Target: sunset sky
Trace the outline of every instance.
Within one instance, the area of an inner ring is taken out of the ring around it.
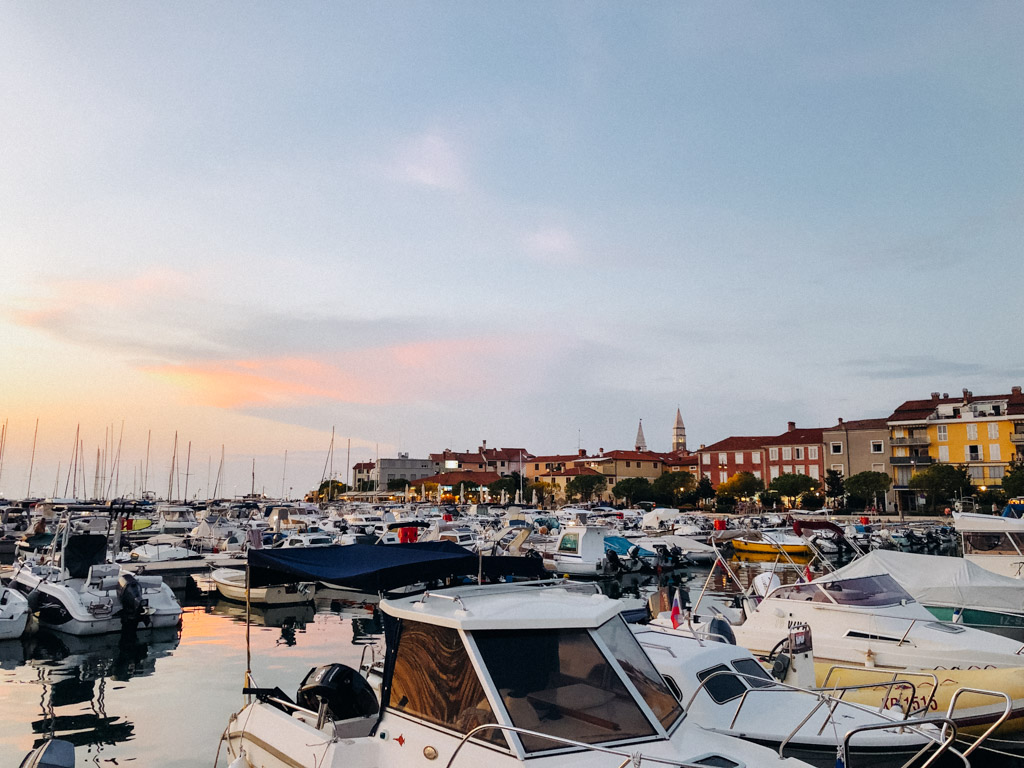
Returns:
[[[322,478],[332,426],[337,434],[334,469],[342,473],[350,438],[353,460],[491,445],[548,453],[630,447],[641,417],[651,449],[668,450],[676,407],[681,408],[692,447],[734,434],[761,434],[888,414],[902,401],[940,391],[1004,392],[1024,382],[1020,313],[1024,268],[1024,6],[1019,3],[888,3],[270,2],[50,4],[14,1],[0,4],[0,422],[7,422],[0,495],[26,495],[35,422],[40,421],[31,492],[63,495],[77,425],[81,425],[89,492],[107,430],[122,438],[119,488],[139,489],[150,437],[149,488],[166,494],[175,430],[182,463],[192,442],[190,494],[205,495],[224,445],[228,466],[221,493],[248,492],[255,459],[257,490],[305,492]]]

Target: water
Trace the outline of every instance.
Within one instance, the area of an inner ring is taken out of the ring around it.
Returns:
[[[16,768],[25,754],[49,735],[75,742],[77,766],[145,766],[149,768],[191,768],[214,765],[219,739],[230,713],[240,708],[246,663],[244,606],[214,600],[210,604],[185,606],[181,632],[140,632],[137,639],[122,642],[117,635],[83,638],[42,631],[25,639],[0,644],[0,768]],[[333,602],[319,598],[316,611],[311,606],[280,608],[255,613],[256,624],[250,630],[253,682],[262,687],[278,686],[292,694],[309,668],[333,661],[358,666],[365,643],[375,643],[380,635],[370,607]],[[227,765],[222,752],[219,765]]]

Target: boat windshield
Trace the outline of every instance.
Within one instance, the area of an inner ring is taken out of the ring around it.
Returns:
[[[832,581],[821,585],[836,602],[843,605],[881,607],[914,602],[913,598],[888,574]]]
[[[586,629],[481,630],[472,633],[476,644],[513,724],[526,729],[591,744],[656,736],[656,729],[627,688],[622,679]],[[521,734],[523,746],[528,753],[560,748],[559,744],[538,736]],[[636,671],[641,678],[649,673]],[[654,688],[653,680],[644,685]],[[663,707],[660,715],[671,711]]]

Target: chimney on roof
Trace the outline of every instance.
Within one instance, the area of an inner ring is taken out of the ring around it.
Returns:
[[[973,396],[973,392],[965,388],[961,391],[963,392],[963,397],[965,402],[970,402]]]
[[[706,445],[704,444],[700,444],[700,446],[699,450],[704,450],[706,447]]]
[[[787,431],[791,432],[796,430],[796,425],[794,421],[789,421],[788,424]]]
[[[578,449],[578,456],[581,457],[585,457],[586,455],[586,449]]]
[[[603,447],[600,447],[599,450],[599,455],[603,455],[604,454],[604,450]]]
[[[838,426],[843,426],[844,422],[843,418],[839,416],[838,421]]]
[[[942,397],[945,399],[947,399],[949,398],[949,394],[947,393],[943,393]]]
[[[932,392],[931,395],[931,399],[934,403],[938,401],[940,396],[939,392]]]
[[[486,450],[487,446],[486,440],[483,440],[482,443],[480,450],[482,452]]]
[[[1022,387],[1020,386],[1013,386],[1011,389],[1011,394],[1014,395],[1018,395],[1018,396],[1022,394]]]

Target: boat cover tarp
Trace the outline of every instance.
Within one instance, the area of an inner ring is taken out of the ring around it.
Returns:
[[[1005,518],[1021,519],[1024,518],[1024,500],[1016,499],[1012,499],[1006,506],[1003,511],[1001,516]]]
[[[604,541],[605,550],[612,550],[622,557],[630,557],[630,551],[634,546],[638,546],[635,542],[620,536],[605,536]],[[638,554],[639,557],[651,558],[655,557],[655,553],[640,546]]]
[[[452,542],[440,541],[387,545],[358,544],[285,550],[257,550],[249,552],[250,582],[254,587],[291,580],[328,582],[372,593],[383,592],[403,586],[454,576],[476,575],[480,566],[480,556]],[[482,560],[484,577],[495,580],[511,575],[539,578],[547,575],[539,558],[484,556]]]
[[[965,607],[1003,612],[1024,613],[1024,581],[994,573],[962,558],[883,550],[873,550],[830,575],[814,580],[822,583],[842,579],[887,574],[891,575],[909,594],[922,604],[949,607]]]

